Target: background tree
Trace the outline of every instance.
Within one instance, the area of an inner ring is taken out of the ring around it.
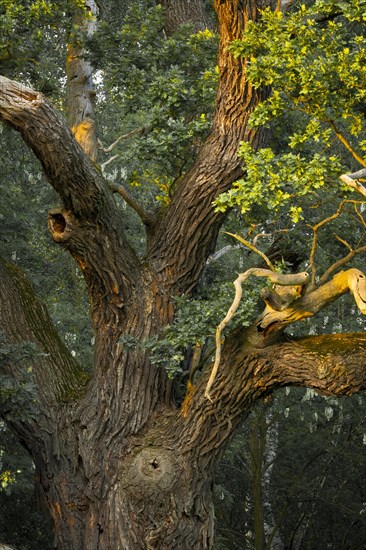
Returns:
[[[49,211],[49,226],[53,240],[68,251],[82,270],[88,292],[95,340],[93,372],[80,368],[52,327],[48,314],[37,299],[21,271],[9,263],[1,263],[1,325],[9,344],[33,341],[42,353],[19,365],[9,357],[3,370],[17,380],[23,377],[24,366],[33,368],[37,408],[26,420],[7,414],[8,422],[34,457],[39,494],[54,523],[58,548],[213,547],[212,474],[222,449],[239,422],[257,400],[283,385],[306,385],[328,395],[351,394],[365,388],[364,358],[366,341],[364,333],[330,335],[287,340],[282,338],[283,329],[293,322],[310,317],[350,290],[360,310],[365,312],[365,277],[357,268],[331,275],[350,259],[341,256],[321,278],[310,281],[307,273],[284,274],[271,269],[253,268],[248,274],[266,277],[277,286],[264,292],[265,310],[253,323],[246,317],[226,336],[216,375],[207,396],[208,367],[202,378],[191,376],[184,402],[174,398],[174,381],[151,360],[158,341],[166,336],[166,326],[173,323],[179,297],[191,295],[196,290],[226,214],[211,207],[214,200],[242,175],[243,165],[236,152],[241,141],[248,142],[255,150],[265,142],[267,130],[250,124],[250,115],[270,90],[252,85],[244,72],[248,59],[234,56],[228,48],[265,5],[257,2],[242,3],[229,1],[215,3],[220,35],[218,88],[211,128],[205,140],[202,126],[195,124],[202,141],[184,145],[187,162],[180,160],[180,153],[166,168],[180,170],[168,185],[164,200],[142,205],[118,186],[117,190],[140,217],[146,232],[146,252],[138,255],[126,230],[125,212],[114,199],[111,188],[99,169],[84,153],[56,109],[39,92],[6,78],[1,79],[0,115],[3,121],[17,130],[40,161],[45,174],[61,200],[63,206]],[[179,112],[189,94],[182,93],[180,71],[174,71],[178,86],[171,88],[166,143],[190,121]],[[161,153],[154,111],[146,137],[150,151],[156,153],[153,170],[158,172]],[[184,41],[192,52],[211,35],[210,31]],[[364,228],[364,220],[358,201],[352,201],[355,222]],[[9,25],[14,24],[13,4],[4,14]],[[308,194],[314,187],[304,173],[304,183]],[[352,258],[363,251],[360,243],[352,249]],[[274,207],[284,204],[288,198],[284,192]],[[165,13],[165,28],[171,24],[169,8]],[[192,16],[183,15],[181,23],[192,22]],[[196,112],[197,120],[205,123],[206,116]],[[108,91],[119,94],[118,83]],[[247,171],[252,170],[251,158],[247,158]],[[315,276],[314,254],[310,262]]]

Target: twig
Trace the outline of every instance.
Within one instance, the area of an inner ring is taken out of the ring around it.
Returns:
[[[362,226],[366,228],[366,222],[364,218],[357,208],[357,204],[355,201],[354,205],[354,209],[356,214],[359,219]],[[363,204],[364,204],[364,202],[360,203]]]
[[[309,289],[310,291],[315,285],[316,270],[315,261],[315,255],[316,251],[318,234],[318,230],[324,225],[337,218],[342,212],[344,205],[349,203],[353,204],[357,214],[358,214],[364,226],[364,221],[362,217],[358,212],[356,206],[358,203],[358,201],[348,200],[343,200],[340,204],[335,214],[323,220],[314,226],[310,226],[314,233],[312,246],[309,261],[311,272],[312,273],[311,282]],[[352,259],[354,255],[360,253],[358,250],[364,251],[362,249],[357,249],[351,253],[354,254],[349,258],[350,253],[344,258],[338,261],[329,268],[320,278],[319,282],[324,282],[327,278],[333,271],[346,263]],[[350,245],[336,236],[336,238],[351,250]]]
[[[345,257],[341,259],[336,262],[326,270],[319,280],[319,283],[322,284],[328,279],[331,274],[332,273],[338,269],[352,260],[355,255],[360,254],[366,252],[366,246],[364,246],[350,251]]]
[[[255,247],[256,246],[257,240],[260,238],[268,238],[278,233],[287,233],[290,231],[287,229],[282,229],[278,230],[274,230],[273,232],[269,233],[265,233],[265,232],[257,234],[253,239],[252,243]]]
[[[315,260],[315,256],[317,244],[318,234],[318,230],[324,225],[337,218],[341,213],[344,205],[346,201],[342,201],[336,213],[313,226],[309,226],[313,231],[313,240],[309,260],[310,267],[312,275],[311,278],[311,283],[310,288],[315,286],[316,271]]]
[[[104,169],[104,168],[114,160],[120,156],[118,155],[113,155],[113,156],[108,159],[108,160],[101,164],[100,169],[101,167],[102,173]]]
[[[339,130],[338,130],[333,121],[329,121],[330,126],[333,128],[335,134],[339,140],[351,154],[360,165],[365,167],[366,169],[366,163],[363,158],[359,156],[352,146]]]
[[[266,255],[257,248],[251,243],[247,241],[240,236],[236,234],[234,234],[227,232],[223,232],[226,234],[231,236],[235,238],[245,246],[260,256],[265,262],[268,266],[270,270],[274,272],[275,268],[272,263]]]
[[[350,244],[345,240],[340,237],[335,233],[333,233],[333,236],[340,242],[345,246],[351,251],[352,251],[352,248]]]
[[[272,283],[284,286],[303,285],[308,282],[309,275],[306,271],[298,274],[283,274],[269,270],[260,268],[251,268],[239,275],[237,279],[234,281],[235,293],[234,299],[225,317],[216,328],[216,347],[215,360],[205,391],[205,397],[211,401],[210,390],[215,379],[221,358],[221,333],[235,314],[241,301],[242,293],[242,284],[252,275],[258,277],[267,277]]]
[[[154,225],[155,221],[153,215],[148,212],[134,199],[130,195],[126,189],[121,185],[110,183],[109,185],[111,190],[115,193],[121,195],[128,205],[132,207],[140,217],[143,222],[146,226],[150,226]]]
[[[218,260],[227,253],[231,250],[235,249],[240,248],[240,245],[227,245],[222,248],[209,256],[206,263],[207,265]]]
[[[106,153],[108,153],[112,151],[121,141],[129,138],[140,133],[143,133],[145,129],[143,128],[138,128],[129,132],[118,137],[112,144],[105,148],[100,139],[98,139],[98,145],[101,150]]]

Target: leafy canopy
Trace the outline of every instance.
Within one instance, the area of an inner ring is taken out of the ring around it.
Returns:
[[[272,148],[255,151],[245,142],[238,151],[246,163],[247,175],[217,200],[216,208],[223,211],[228,207],[237,205],[246,213],[254,203],[267,205],[271,211],[290,204],[289,211],[294,223],[301,218],[301,201],[295,202],[298,198],[312,193],[339,175],[341,170],[346,171],[357,164],[355,170],[366,165],[362,155],[366,150],[365,101],[366,95],[366,39],[364,35],[364,24],[366,20],[366,0],[353,0],[349,3],[338,0],[317,0],[309,7],[302,5],[294,12],[286,14],[268,9],[263,10],[259,23],[250,22],[241,40],[234,41],[231,47],[235,57],[244,56],[248,60],[246,72],[248,80],[254,87],[271,86],[271,95],[254,110],[250,122],[252,127],[267,125],[273,129],[283,116],[290,114],[297,124],[279,153]],[[342,145],[344,151],[335,148],[335,141]]]

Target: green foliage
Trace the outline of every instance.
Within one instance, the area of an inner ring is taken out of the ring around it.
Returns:
[[[161,6],[151,2],[133,2],[128,6],[127,13],[116,20],[115,14],[107,14],[89,44],[93,65],[103,73],[98,98],[98,117],[103,141],[113,142],[119,135],[137,128],[144,128],[143,133],[129,139],[127,149],[124,142],[114,150],[120,157],[106,170],[132,186],[132,194],[138,191],[139,199],[151,206],[158,200],[164,204],[168,202],[176,184],[211,126],[214,99],[218,77],[215,67],[218,41],[216,35],[210,31],[194,33],[189,25],[183,27],[168,39],[162,31],[163,23]]]
[[[184,297],[177,299],[178,308],[172,325],[166,327],[162,338],[157,339],[151,347],[151,362],[166,369],[169,375],[173,376],[177,372],[181,371],[185,350],[196,345],[204,346],[208,339],[213,339],[216,328],[231,304],[235,293],[231,283],[223,283],[215,288],[211,288],[210,291],[193,299],[188,299]],[[242,302],[231,324],[231,329],[240,326],[249,326],[256,304],[257,292],[254,286],[248,286],[243,293]]]
[[[0,0],[0,69],[2,74],[11,78],[17,78],[28,84],[32,85],[38,90],[56,98],[60,98],[61,80],[64,75],[64,62],[66,55],[66,37],[72,30],[72,17],[77,9],[85,9],[85,0],[62,0],[58,1],[46,0]]]
[[[159,337],[153,337],[141,343],[129,335],[123,335],[119,340],[127,349],[139,346],[148,351],[152,365],[165,368],[169,377],[173,378],[183,371],[183,363],[186,351],[196,345],[205,346],[214,337],[217,324],[221,321],[232,302],[235,293],[232,283],[220,283],[206,291],[202,289],[194,299],[184,297],[176,298],[177,310],[171,325],[166,326],[163,334]],[[258,290],[255,281],[245,287],[241,304],[230,326],[234,328],[238,326],[249,326],[256,306]]]
[[[327,185],[355,162],[352,157],[362,163],[361,153],[365,146],[366,129],[365,122],[366,76],[366,40],[364,36],[365,9],[366,4],[364,0],[349,2],[326,0],[317,0],[308,7],[304,5],[288,14],[263,9],[259,23],[250,22],[241,40],[234,41],[231,47],[235,56],[245,56],[248,60],[246,73],[248,79],[254,87],[271,85],[271,95],[255,109],[250,120],[252,127],[269,125],[275,135],[277,126],[283,129],[282,117],[291,115],[293,121],[289,133],[285,132],[286,139],[281,138],[281,148],[274,151],[269,148],[256,152],[247,144],[242,145],[240,153],[245,162],[247,172],[245,178],[236,183],[234,189],[218,198],[216,208],[222,211],[236,204],[246,213],[253,204],[264,204],[276,212],[285,205],[294,223],[303,218],[298,198],[316,194],[316,190]],[[343,152],[333,146],[335,138],[345,148]]]
[[[302,218],[300,205],[302,197],[323,186],[339,173],[340,166],[337,158],[333,156],[329,158],[316,152],[310,160],[300,155],[291,153],[275,155],[272,149],[264,148],[255,153],[248,143],[244,142],[240,145],[239,154],[244,160],[246,167],[246,178],[235,182],[232,189],[218,198],[216,204],[216,211],[225,211],[228,207],[239,206],[242,213],[248,212],[254,204],[266,207],[269,213],[277,210],[291,202],[289,209],[291,219],[295,224]]]

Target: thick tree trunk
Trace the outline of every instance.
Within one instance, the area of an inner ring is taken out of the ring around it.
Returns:
[[[245,333],[236,333],[227,339],[223,361],[212,391],[213,403],[203,396],[208,373],[188,395],[180,411],[161,395],[160,370],[148,368],[144,350],[126,349],[118,342],[118,334],[123,335],[123,331],[103,325],[97,332],[104,376],[97,372],[84,390],[77,378],[70,379],[68,355],[49,365],[49,372],[34,365],[39,386],[46,387],[45,377],[53,378],[58,374],[61,383],[65,375],[74,390],[42,405],[40,398],[40,411],[28,424],[13,422],[13,426],[34,457],[41,499],[54,521],[57,548],[64,550],[125,548],[130,549],[157,548],[213,548],[213,522],[211,488],[213,470],[223,446],[240,420],[249,412],[254,401],[269,394],[277,387],[284,385],[305,385],[313,387],[325,394],[350,393],[366,388],[366,374],[363,367],[366,353],[366,334],[322,338],[314,337],[295,342],[280,342],[258,349],[245,342]],[[2,310],[6,319],[14,311],[27,311],[27,304],[31,303],[32,316],[18,319],[19,330],[8,330],[8,324],[1,320],[9,342],[19,337],[33,340],[43,352],[49,351],[48,343],[43,341],[44,324],[50,321],[42,317],[43,330],[38,330],[42,308],[34,298],[29,286],[23,285],[19,295],[19,272],[5,266],[1,279]],[[126,372],[134,376],[135,368],[140,378],[134,382],[150,389],[151,394],[142,398],[125,380]],[[143,316],[142,308],[135,315]]]
[[[0,118],[17,130],[39,159],[45,173],[64,204],[49,213],[49,226],[53,240],[68,250],[82,270],[89,294],[96,343],[93,372],[88,380],[59,341],[46,314],[18,270],[3,264],[0,285],[2,305],[0,325],[9,343],[30,340],[43,352],[42,359],[32,363],[37,390],[38,405],[33,418],[26,422],[12,421],[13,427],[34,458],[40,498],[54,521],[56,548],[64,550],[158,549],[213,548],[212,472],[225,443],[256,400],[285,385],[306,385],[328,395],[349,395],[366,387],[366,334],[310,338],[295,342],[282,340],[282,330],[291,323],[314,314],[342,294],[351,290],[361,310],[366,302],[364,275],[356,269],[336,275],[331,281],[288,302],[281,296],[266,296],[267,308],[249,330],[241,329],[227,336],[209,400],[205,395],[209,371],[188,392],[181,409],[173,401],[172,384],[163,370],[151,365],[145,343],[148,338],[161,335],[164,326],[173,320],[175,295],[189,294],[199,280],[224,217],[212,209],[212,201],[240,175],[243,169],[236,155],[240,140],[246,139],[257,147],[263,139],[263,131],[249,129],[248,118],[267,91],[251,89],[244,76],[245,60],[235,60],[227,48],[231,40],[239,38],[246,23],[255,17],[263,2],[231,0],[216,0],[221,38],[219,59],[220,79],[213,130],[175,193],[170,204],[149,231],[149,245],[146,257],[141,260],[124,237],[122,215],[97,167],[88,159],[61,117],[40,93],[0,77]],[[16,378],[20,376],[19,366],[10,362],[6,370]]]

